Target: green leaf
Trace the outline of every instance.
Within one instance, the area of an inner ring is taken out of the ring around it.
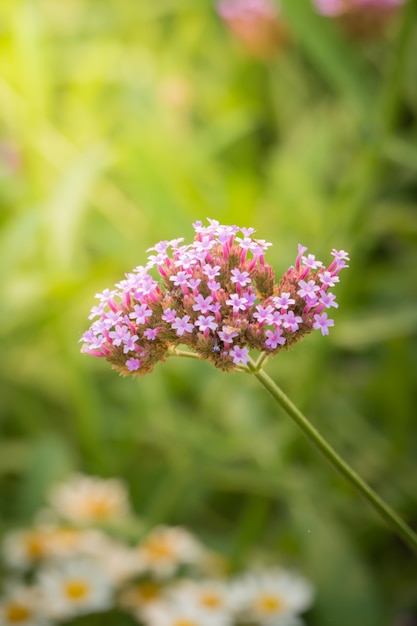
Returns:
[[[373,94],[373,81],[369,71],[360,55],[355,52],[354,46],[343,39],[329,19],[322,17],[315,12],[310,0],[282,0],[283,12],[299,44],[305,51],[310,59],[324,78],[343,95],[362,113],[366,113],[372,102]]]
[[[65,478],[74,469],[74,460],[70,449],[64,440],[53,435],[47,435],[39,438],[35,441],[24,472],[22,485],[17,503],[19,512],[21,516],[27,519],[34,515],[44,503],[46,494],[49,488],[55,483]]]

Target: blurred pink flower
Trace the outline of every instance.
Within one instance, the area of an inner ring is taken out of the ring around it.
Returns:
[[[269,58],[287,38],[286,30],[280,17],[280,13],[276,3],[269,0],[220,0],[217,9],[220,16],[230,29],[242,42],[250,53],[259,58]]]
[[[317,11],[324,16],[339,19],[342,25],[349,34],[356,36],[370,36],[380,34],[396,12],[407,0],[312,0]]]

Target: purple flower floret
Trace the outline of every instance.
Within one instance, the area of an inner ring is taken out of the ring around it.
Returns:
[[[200,222],[194,223],[195,237],[191,245],[184,244],[182,239],[160,242],[150,249],[147,265],[137,267],[112,289],[96,295],[100,303],[91,309],[91,327],[81,336],[82,352],[106,359],[124,375],[141,376],[151,371],[156,363],[164,360],[174,348],[183,345],[222,370],[229,371],[248,364],[251,349],[271,355],[291,346],[313,330],[318,330],[326,336],[334,323],[323,310],[338,306],[330,290],[339,281],[339,271],[347,266],[348,256],[345,251],[332,250],[333,261],[326,267],[311,254],[305,255],[307,249],[300,245],[295,263],[277,281],[272,269],[265,261],[265,255],[270,243],[253,238],[254,229],[220,225],[216,220],[210,220],[206,227]]]

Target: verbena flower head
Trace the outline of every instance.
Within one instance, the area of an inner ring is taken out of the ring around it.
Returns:
[[[123,375],[141,376],[151,372],[156,363],[163,360],[179,346],[183,345],[221,370],[228,371],[247,365],[251,349],[271,356],[291,346],[313,330],[318,330],[325,336],[334,323],[325,310],[337,307],[334,294],[330,290],[339,280],[339,273],[349,259],[345,251],[332,250],[333,259],[327,267],[300,244],[295,262],[279,280],[265,260],[267,249],[273,244],[254,237],[255,229],[221,225],[215,220],[209,220],[208,227],[199,222],[194,223],[195,236],[192,243],[184,244],[182,239],[160,242],[152,247],[146,264],[136,268],[112,289],[96,295],[99,302],[91,311],[92,325],[82,338],[82,352],[106,359]]]

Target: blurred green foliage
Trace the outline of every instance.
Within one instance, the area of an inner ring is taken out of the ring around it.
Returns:
[[[411,0],[381,39],[350,41],[337,26],[313,14],[308,0],[282,0],[282,11],[291,32],[290,42],[267,61],[256,60],[230,33],[218,17],[212,0],[105,1],[71,0],[3,0],[0,6],[0,338],[0,409],[1,413],[0,498],[2,530],[25,523],[41,503],[48,485],[74,469],[127,480],[138,512],[150,521],[186,524],[239,565],[251,555],[267,555],[271,563],[295,564],[317,584],[317,603],[307,622],[314,626],[401,625],[400,614],[417,615],[416,565],[411,554],[319,455],[257,385],[243,374],[224,375],[203,362],[169,361],[139,382],[120,378],[103,362],[80,355],[78,339],[87,327],[94,294],[111,285],[145,259],[145,250],[159,240],[192,235],[191,222],[207,217],[253,227],[275,245],[267,255],[278,275],[294,261],[298,240],[325,261],[332,246],[350,251],[352,262],[337,290],[340,306],[330,338],[314,336],[268,365],[269,372],[342,454],[411,525],[417,526],[416,480],[417,176],[417,2]]]

